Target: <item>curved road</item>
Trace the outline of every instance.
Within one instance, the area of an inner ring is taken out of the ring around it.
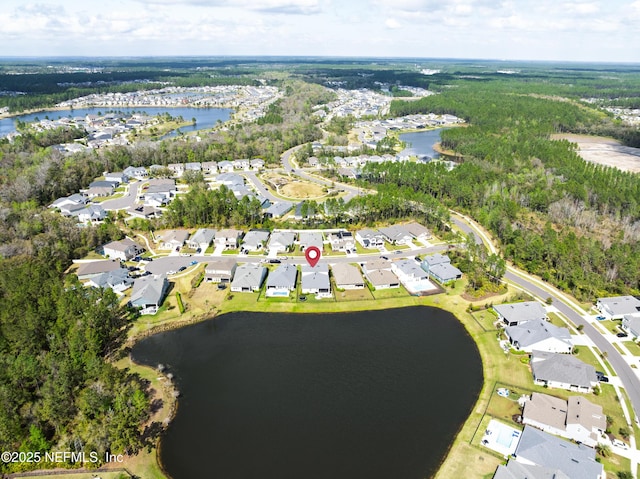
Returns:
[[[540,281],[523,272],[518,271],[510,265],[505,275],[505,279],[537,297],[542,299],[551,298],[554,306],[564,315],[577,326],[583,325],[583,331],[602,353],[606,353],[606,358],[620,380],[631,402],[636,419],[640,410],[640,380],[636,374],[614,346],[581,315],[575,310],[581,310],[578,305],[571,305],[571,301],[553,289],[544,289],[539,286]],[[456,217],[452,217],[452,221],[465,233],[473,232],[477,243],[487,244],[492,252],[496,250],[489,238],[470,221],[464,221]]]
[[[136,202],[139,187],[141,182],[137,181],[129,184],[124,196],[122,197],[102,202],[101,206],[102,206],[104,210],[125,210],[133,206]]]

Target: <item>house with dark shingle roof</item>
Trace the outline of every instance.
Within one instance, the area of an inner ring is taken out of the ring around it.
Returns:
[[[525,426],[514,454],[515,460],[523,464],[537,465],[561,471],[569,477],[578,479],[604,479],[605,475],[602,464],[595,460],[595,449],[581,444],[575,444],[559,438],[530,426]]]
[[[82,280],[90,279],[103,273],[110,272],[122,268],[119,260],[108,260],[102,260],[79,263],[78,269],[76,273],[79,279]]]
[[[550,388],[559,388],[573,391],[590,393],[599,383],[594,367],[570,355],[552,353],[534,350],[531,355],[530,365],[532,372],[534,383],[538,385],[546,386]]]
[[[547,312],[543,306],[538,301],[528,301],[526,302],[512,303],[496,305],[493,306],[494,311],[497,313],[499,320],[503,322],[506,326],[513,326],[533,320],[540,320],[544,321],[548,320]]]

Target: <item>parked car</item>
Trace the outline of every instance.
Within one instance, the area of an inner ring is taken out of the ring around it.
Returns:
[[[198,261],[196,260],[194,260],[189,263],[190,266],[198,264]]]
[[[613,445],[624,449],[628,449],[629,447],[627,444],[622,441],[618,439],[613,439],[612,442]]]
[[[620,338],[628,337],[628,334],[624,332],[618,332],[616,336]]]
[[[226,289],[226,284],[224,283],[218,283],[217,288],[218,290],[222,290]]]
[[[609,378],[606,376],[601,376],[601,377],[597,379],[601,382],[607,383],[609,382]]]
[[[305,297],[307,296],[299,296],[299,301],[301,302],[305,302],[307,298]]]
[[[606,317],[601,315],[597,315],[599,316],[596,316],[596,320],[601,321],[606,320]]]
[[[277,259],[273,259],[269,260],[269,263],[274,264],[280,264],[281,262],[281,260]]]
[[[380,256],[380,259],[386,260],[390,259],[386,256]]]
[[[178,271],[179,272],[181,272],[187,269],[187,267],[185,266],[183,266],[179,268]]]

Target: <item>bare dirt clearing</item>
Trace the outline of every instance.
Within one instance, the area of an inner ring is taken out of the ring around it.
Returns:
[[[565,134],[561,135],[553,135],[551,139],[565,139],[578,145],[578,151],[581,157],[586,161],[613,167],[629,172],[640,173],[640,149],[625,146],[616,140],[609,138],[582,135]]]

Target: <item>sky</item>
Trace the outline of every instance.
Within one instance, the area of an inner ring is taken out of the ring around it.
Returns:
[[[398,57],[620,62],[640,62],[640,0],[272,0],[47,0],[32,3],[27,0],[3,0],[0,4],[0,56],[205,56],[234,55]]]

